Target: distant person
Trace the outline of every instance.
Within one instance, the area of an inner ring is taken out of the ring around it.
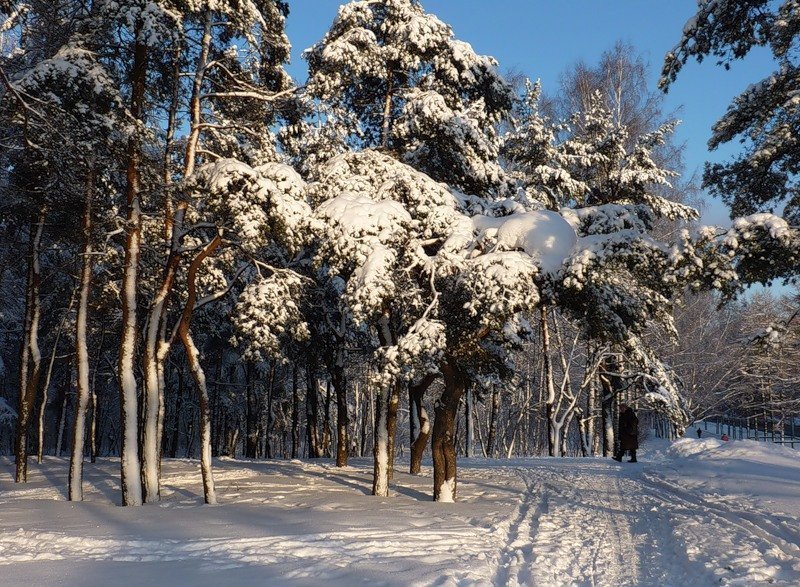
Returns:
[[[726,441],[726,442],[730,440],[728,435],[723,433],[720,438],[721,438],[722,441]]]
[[[702,437],[702,429],[698,428],[696,431],[698,439]]]
[[[637,461],[636,452],[638,448],[638,419],[633,409],[626,404],[622,403],[619,407],[620,412],[619,419],[619,451],[613,458],[620,463],[625,453],[629,452],[631,459],[627,462],[636,463]]]

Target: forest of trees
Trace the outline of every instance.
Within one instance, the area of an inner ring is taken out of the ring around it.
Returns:
[[[452,502],[457,496],[456,456],[612,455],[618,402],[633,404],[652,429],[674,436],[696,418],[745,418],[767,431],[800,417],[798,297],[748,291],[749,284],[796,279],[800,239],[797,228],[800,103],[798,2],[757,0],[705,3],[664,66],[661,85],[666,90],[687,60],[715,54],[726,67],[756,46],[770,46],[780,69],[739,96],[715,127],[710,148],[747,136],[740,158],[707,167],[702,184],[732,208],[731,227],[702,227],[695,207],[698,186],[683,177],[682,147],[672,138],[677,121],[663,110],[662,91],[648,88],[648,68],[632,47],[618,43],[593,63],[576,63],[554,88],[503,75],[494,59],[478,54],[415,0],[356,0],[343,5],[324,38],[305,52],[309,79],[299,87],[284,70],[291,48],[284,28],[292,3],[275,0],[0,0],[0,327],[0,454],[15,454],[17,482],[25,482],[29,458],[69,454],[69,498],[80,501],[84,458],[119,456],[123,506],[159,500],[161,458],[199,457],[206,503],[215,503],[212,457],[331,458],[341,467],[354,455],[374,458],[374,495],[388,495],[396,455],[409,454],[412,473],[419,473],[423,456],[433,457],[433,499]]]

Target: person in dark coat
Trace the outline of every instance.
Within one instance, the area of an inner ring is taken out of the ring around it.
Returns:
[[[638,448],[638,419],[632,408],[623,403],[619,407],[620,411],[619,420],[619,451],[613,458],[620,463],[625,453],[629,452],[631,458],[628,462],[637,463],[636,452]]]

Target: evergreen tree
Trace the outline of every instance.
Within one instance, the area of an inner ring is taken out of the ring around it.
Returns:
[[[665,58],[660,85],[665,92],[676,79],[684,64],[690,59],[701,61],[708,56],[716,57],[718,64],[728,69],[745,56],[755,47],[766,47],[772,52],[777,68],[771,74],[748,88],[733,101],[725,114],[714,126],[709,146],[712,150],[739,138],[743,144],[742,153],[728,163],[707,163],[703,185],[730,207],[732,217],[779,211],[794,226],[800,221],[800,189],[798,185],[798,170],[800,166],[800,145],[798,141],[800,118],[800,11],[796,0],[750,0],[742,1],[724,0],[700,4],[696,14],[687,22],[680,42]],[[797,268],[792,266],[785,275],[796,275]]]
[[[310,96],[355,114],[359,126],[351,131],[351,144],[361,147],[380,148],[433,177],[469,193],[502,193],[506,187],[503,173],[496,161],[499,143],[495,126],[511,108],[513,92],[498,73],[493,59],[475,54],[469,45],[454,38],[451,28],[433,15],[426,13],[417,0],[358,0],[342,6],[330,29],[322,40],[305,53],[310,68],[307,91]]]

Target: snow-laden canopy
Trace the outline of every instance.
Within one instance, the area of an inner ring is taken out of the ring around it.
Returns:
[[[358,0],[343,5],[324,38],[304,53],[309,65],[308,94],[338,109],[354,114],[357,128],[351,129],[352,143],[361,147],[388,149],[400,159],[436,179],[469,191],[484,192],[502,189],[504,174],[498,162],[499,144],[496,125],[512,105],[513,91],[498,72],[495,59],[476,54],[470,45],[454,38],[451,28],[433,15],[425,12],[420,3],[412,0]]]

